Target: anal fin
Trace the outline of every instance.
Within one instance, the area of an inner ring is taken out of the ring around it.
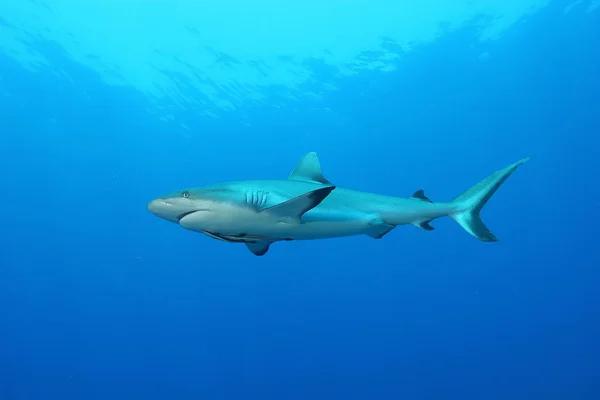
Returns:
[[[434,227],[430,225],[431,219],[430,221],[426,221],[415,223],[414,224],[415,226],[424,230],[431,231],[435,229]]]

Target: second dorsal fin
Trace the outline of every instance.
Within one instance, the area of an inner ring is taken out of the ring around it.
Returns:
[[[310,152],[303,156],[292,173],[289,175],[288,179],[294,180],[318,182],[327,185],[333,185],[324,176],[316,152]]]
[[[432,203],[432,201],[425,195],[423,190],[421,189],[417,191],[413,193],[414,194],[410,197],[417,199],[425,201]]]

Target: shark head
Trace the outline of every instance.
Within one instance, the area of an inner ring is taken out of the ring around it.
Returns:
[[[336,186],[318,183],[288,180],[273,181],[250,181],[232,182],[191,189],[180,190],[153,200],[146,206],[149,212],[160,218],[177,224],[183,228],[193,231],[213,235],[210,237],[276,237],[280,234],[288,238],[284,228],[299,224],[304,213],[318,205]]]
[[[307,153],[287,179],[227,182],[205,186],[201,188],[180,190],[150,201],[147,206],[148,211],[159,218],[175,223],[185,229],[201,233],[212,238],[231,243],[244,243],[253,254],[260,256],[266,254],[272,242],[284,240],[294,240],[291,235],[302,223],[302,216],[320,204],[336,187],[322,175],[316,153]]]
[[[149,202],[147,206],[148,211],[154,215],[165,220],[179,224],[182,219],[195,213],[204,212],[210,212],[214,206],[214,201],[206,197],[202,196],[202,191],[194,189],[185,189],[160,197]]]

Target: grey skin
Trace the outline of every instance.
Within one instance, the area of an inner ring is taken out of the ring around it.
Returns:
[[[451,201],[447,202],[432,202],[420,189],[409,198],[398,198],[336,187],[323,176],[317,154],[312,152],[305,155],[287,179],[243,181],[224,183],[198,188],[180,190],[151,201],[147,208],[152,214],[190,230],[230,243],[244,243],[253,254],[260,256],[265,255],[273,242],[288,240],[308,240],[359,235],[364,234],[379,240],[396,226],[410,224],[426,230],[433,230],[430,221],[447,216],[452,218],[471,235],[485,242],[498,241],[484,224],[479,215],[482,208],[500,186],[527,158],[512,164],[492,174]]]

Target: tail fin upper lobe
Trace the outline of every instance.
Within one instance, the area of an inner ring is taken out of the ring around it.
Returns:
[[[494,242],[499,240],[496,237],[484,224],[479,214],[483,207],[496,191],[513,172],[521,165],[530,159],[525,158],[492,174],[469,189],[454,199],[453,203],[458,210],[450,216],[464,229],[473,236],[485,242]]]

